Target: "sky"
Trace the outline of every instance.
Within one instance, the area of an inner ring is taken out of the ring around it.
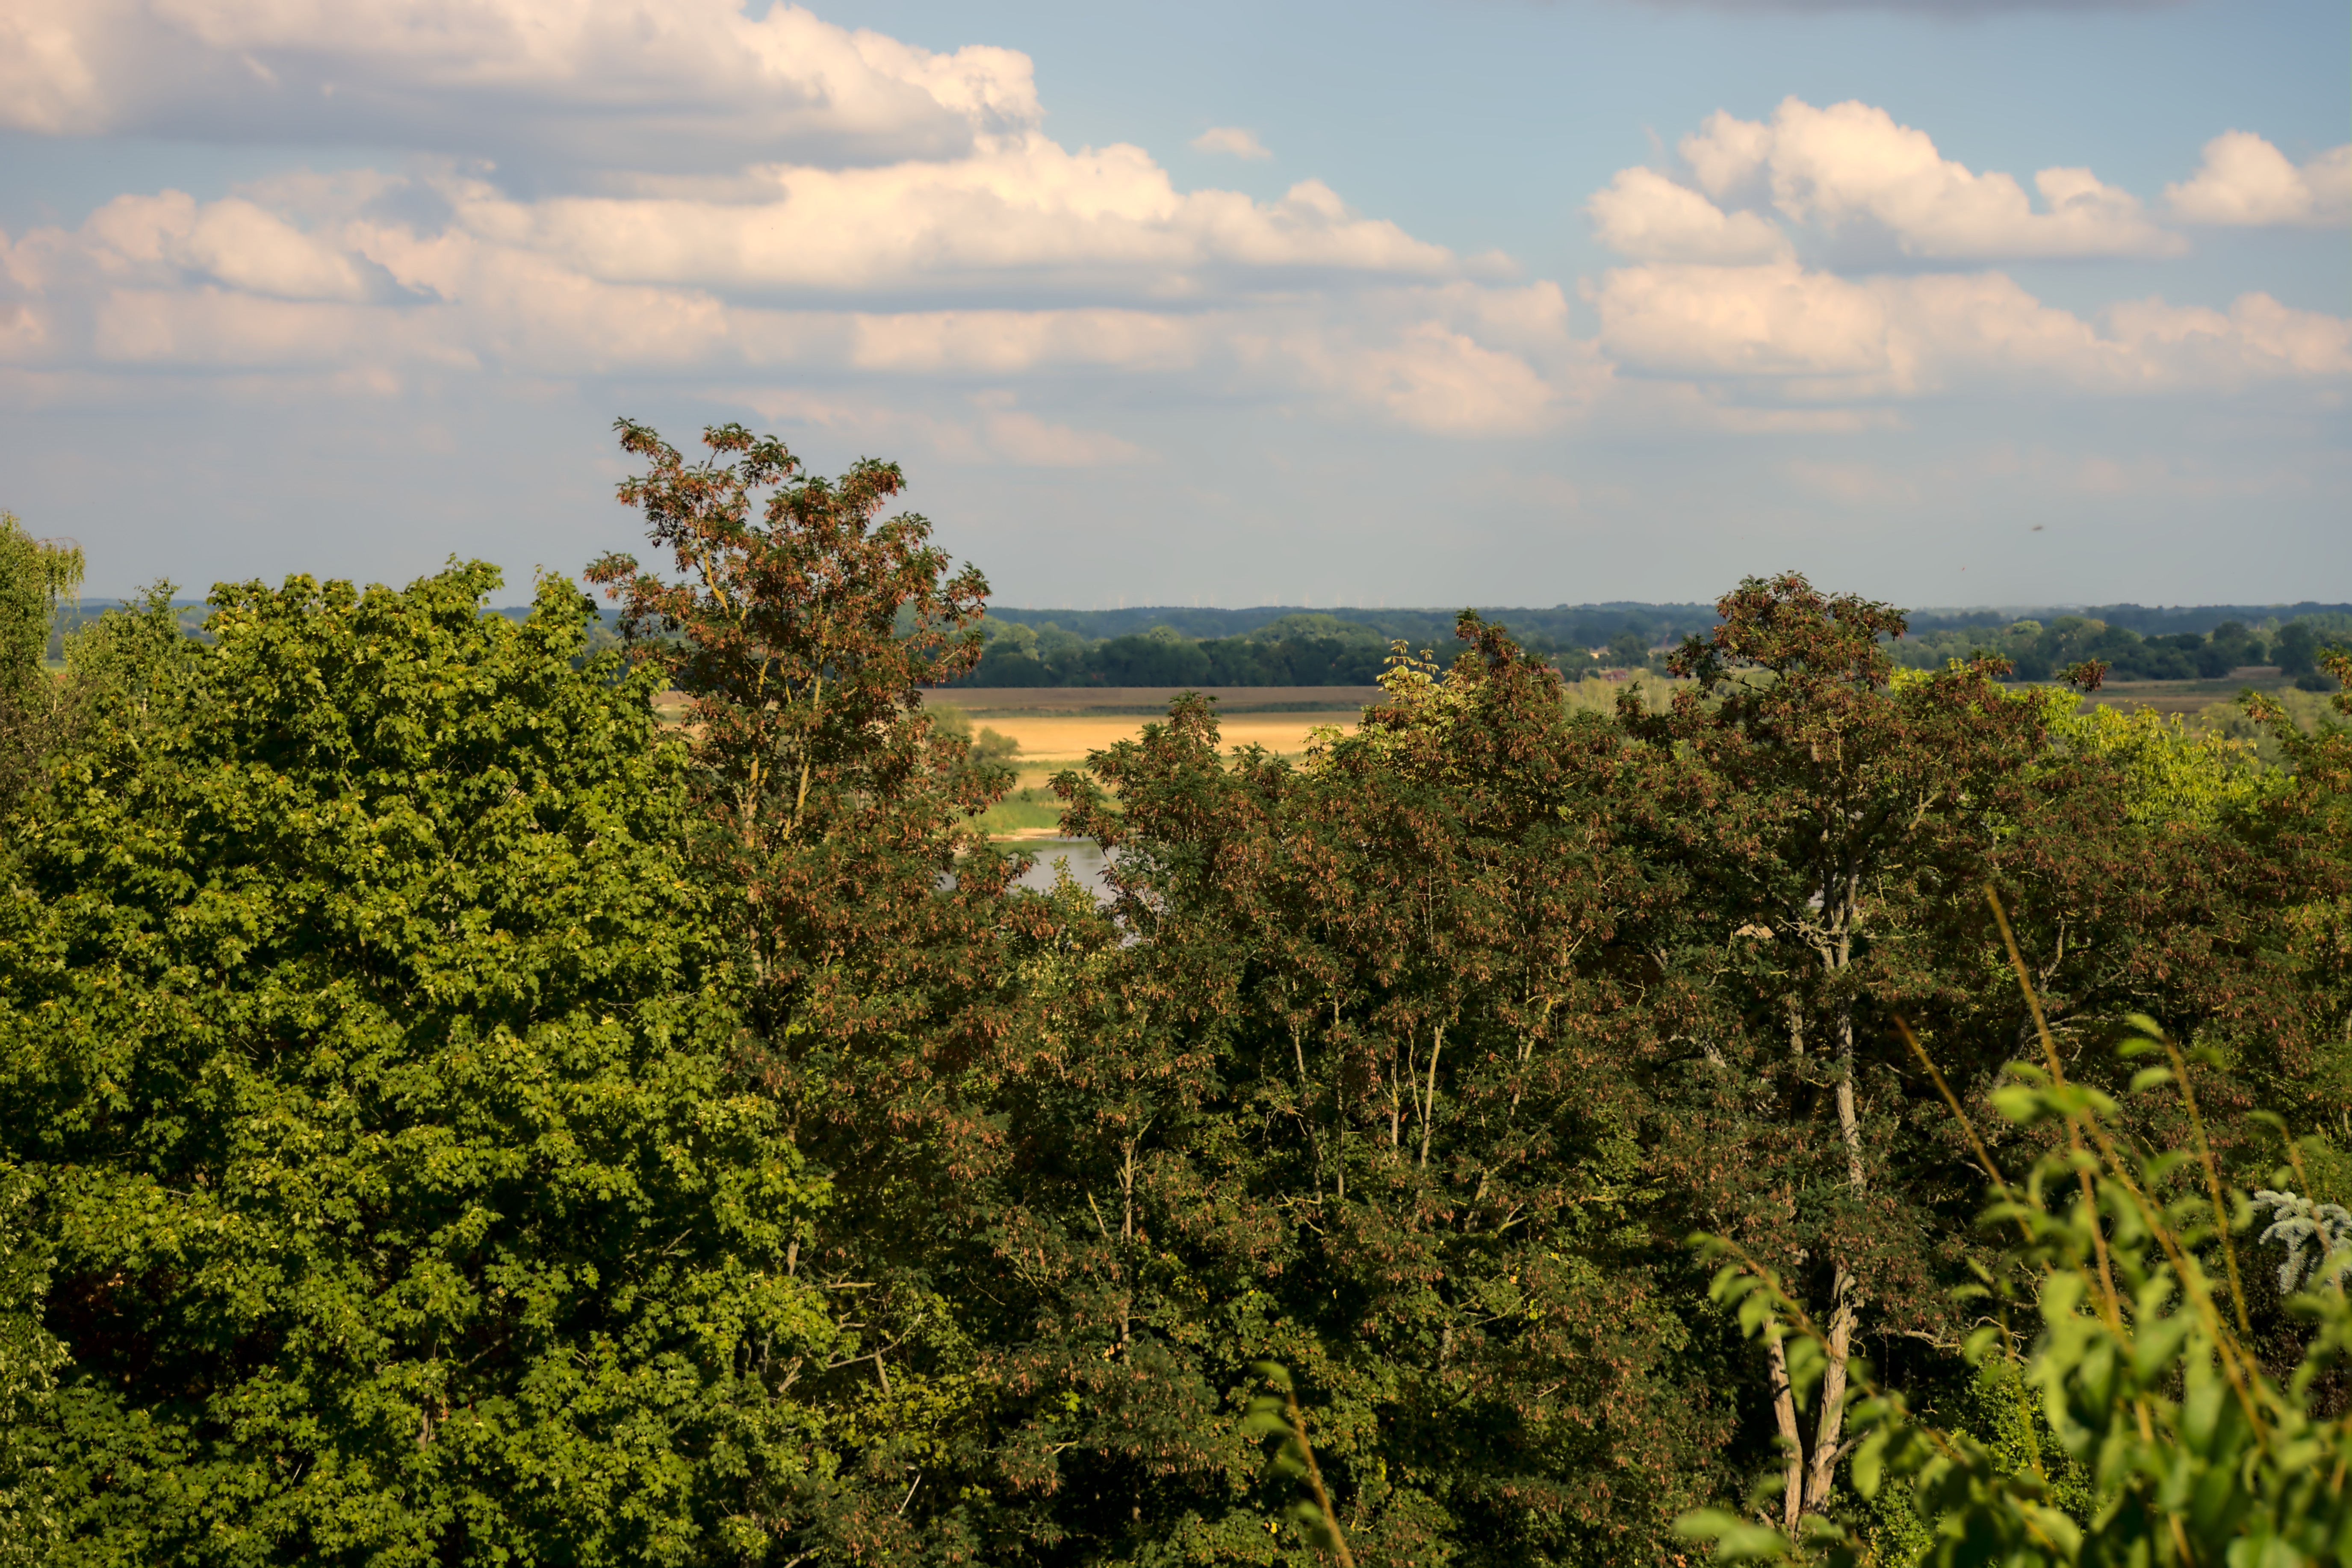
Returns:
[[[903,465],[909,505],[1011,605],[1513,605],[1713,598],[1747,574],[1799,568],[1822,585],[1917,605],[2352,600],[2351,14],[2340,1],[1659,0],[1195,0],[1187,5],[908,0],[0,0],[0,509],[86,548],[91,595],[296,574],[404,583],[457,555],[497,562],[515,590],[641,539],[611,423],[625,415],[691,450],[715,423],[774,432],[817,474],[873,456]]]

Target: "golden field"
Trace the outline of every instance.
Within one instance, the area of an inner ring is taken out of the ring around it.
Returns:
[[[1144,715],[1038,713],[975,713],[972,722],[1012,738],[1020,747],[1016,761],[1022,764],[1081,762],[1091,752],[1138,735],[1153,718]],[[1280,753],[1296,754],[1306,750],[1310,731],[1320,725],[1353,730],[1357,716],[1345,712],[1234,714],[1223,719],[1220,729],[1224,748],[1255,744]]]

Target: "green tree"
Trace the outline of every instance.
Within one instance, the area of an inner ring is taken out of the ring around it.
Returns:
[[[2036,1162],[2021,1189],[2010,1186],[1956,1101],[1951,1107],[1994,1180],[1985,1226],[2018,1236],[1970,1294],[1985,1321],[1969,1337],[1968,1360],[2009,1380],[2036,1408],[2073,1485],[2063,1485],[2036,1446],[2021,1455],[1917,1417],[1900,1391],[1874,1384],[1868,1367],[1850,1363],[1853,1489],[1868,1502],[1893,1489],[1907,1492],[1924,1564],[2179,1568],[2206,1563],[2311,1568],[2352,1557],[2352,1414],[2325,1409],[2326,1380],[2352,1355],[2352,1321],[2340,1279],[2350,1266],[2340,1214],[2314,1215],[2309,1201],[2294,1193],[2256,1195],[2298,1240],[2280,1275],[2286,1289],[2303,1275],[2310,1287],[2291,1302],[2305,1323],[2290,1377],[2274,1379],[2250,1342],[2231,1230],[2243,1231],[2256,1206],[2224,1185],[2182,1079],[2189,1058],[2143,1017],[2124,1056],[2170,1058],[2134,1074],[2134,1092],[2177,1094],[2194,1142],[2151,1154],[2134,1141],[2116,1098],[2071,1080],[2052,1034],[2038,1029],[2042,1063],[2013,1065],[1995,1103],[2008,1121],[2063,1128],[2065,1148]],[[1833,1349],[1772,1270],[1717,1238],[1708,1249],[1729,1256],[1715,1287],[1750,1333],[1784,1346],[1801,1388],[1826,1399]],[[1721,1561],[1874,1563],[1868,1535],[1844,1509],[1808,1519],[1802,1533],[1761,1527],[1719,1509],[1693,1513],[1683,1531],[1714,1542]]]
[[[48,1251],[27,1223],[35,1183],[27,1173],[14,1164],[0,1162],[0,1566],[26,1568],[49,1561],[58,1540],[57,1478],[51,1457],[37,1437],[67,1353],[44,1323],[50,1263]]]
[[[1908,1087],[1888,1056],[1887,1011],[1937,1005],[1952,993],[1951,959],[1965,968],[1971,932],[1953,921],[1954,903],[1972,901],[1995,843],[1996,811],[2042,745],[2042,712],[1998,686],[2006,665],[1990,658],[1897,678],[1884,640],[1903,633],[1902,616],[1885,605],[1821,592],[1795,574],[1748,581],[1717,605],[1721,622],[1707,639],[1688,638],[1669,667],[1693,681],[1661,716],[1626,703],[1622,721],[1680,769],[1675,813],[1659,847],[1691,888],[1654,941],[1706,999],[1688,1031],[1699,1049],[1662,1108],[1657,1158],[1691,1194],[1692,1212],[1769,1258],[1821,1312],[1832,1361],[1814,1432],[1803,1432],[1780,1342],[1767,1340],[1770,1406],[1784,1460],[1784,1527],[1828,1504],[1843,1445],[1842,1380],[1874,1303],[1894,1308],[1907,1329],[1942,1338],[1945,1326],[1917,1309],[1930,1290],[1937,1220],[1906,1174]]]
[[[0,918],[0,1127],[39,1190],[32,1223],[56,1264],[47,1321],[73,1356],[37,1434],[61,1482],[59,1563],[755,1562],[804,1526],[825,1463],[793,1384],[837,1346],[818,1291],[795,1275],[793,1245],[825,1198],[780,1133],[777,1108],[731,1072],[739,1033],[710,907],[681,850],[688,763],[650,714],[650,674],[623,679],[612,657],[580,670],[584,601],[549,581],[526,625],[478,613],[498,574],[472,564],[394,592],[308,581],[217,589],[205,649],[179,637],[156,603],[146,644],[184,662],[132,680],[120,667],[99,723],[7,823],[13,858]]]
[[[33,538],[12,513],[0,512],[0,813],[26,786],[56,739],[61,717],[59,695],[43,668],[47,648],[56,630],[60,602],[72,595],[82,580],[85,561],[79,547]]]
[[[1639,633],[1629,629],[1618,633],[1609,640],[1606,650],[1609,662],[1617,666],[1637,668],[1646,667],[1650,652],[1647,640]]]
[[[1063,780],[1075,827],[1111,852],[1116,924],[1072,899],[1060,941],[1033,959],[1032,1069],[1006,1086],[1018,1163],[1003,1178],[992,1291],[1021,1334],[1002,1353],[1013,1399],[997,1463],[1010,1486],[1051,1500],[1023,1543],[1037,1562],[1311,1561],[1309,1539],[1265,1533],[1261,1505],[1274,1500],[1231,1418],[1254,1393],[1250,1360],[1279,1359],[1313,1392],[1321,1472],[1360,1562],[1515,1563],[1647,1562],[1676,1506],[1706,1494],[1727,1420],[1681,1319],[1675,1250],[1653,1246],[1630,1066],[1655,1048],[1641,974],[1616,934],[1674,901],[1620,843],[1615,822],[1656,798],[1658,766],[1599,716],[1567,713],[1556,674],[1470,616],[1460,632],[1472,646],[1445,675],[1401,655],[1362,729],[1293,763],[1249,750],[1222,757],[1213,709],[1197,698]]]
[[[53,632],[59,603],[78,589],[84,574],[84,557],[79,546],[33,538],[13,513],[0,512],[0,690],[16,691],[29,685],[39,673]]]
[[[705,431],[706,458],[691,464],[649,427],[621,422],[622,445],[647,467],[619,488],[674,569],[663,575],[614,554],[588,571],[618,601],[632,655],[693,697],[687,730],[693,807],[679,827],[697,876],[716,904],[749,1014],[745,1056],[803,1156],[831,1181],[834,1198],[797,1256],[803,1272],[824,1285],[836,1353],[806,1367],[797,1392],[824,1409],[823,1438],[832,1455],[820,1524],[799,1549],[843,1557],[962,1553],[986,1501],[958,1481],[992,1397],[967,1319],[986,1305],[987,1278],[960,1275],[954,1239],[985,1221],[973,1175],[997,1162],[1003,1133],[985,1100],[1019,993],[1008,958],[1005,890],[1021,864],[997,853],[971,824],[1010,784],[1009,768],[972,757],[969,734],[942,731],[919,689],[955,681],[979,659],[984,580],[969,567],[952,574],[919,515],[879,515],[905,481],[896,466],[862,460],[837,482],[806,475],[782,443],[730,425]]]

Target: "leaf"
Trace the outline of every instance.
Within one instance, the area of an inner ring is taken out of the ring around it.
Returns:
[[[1890,1435],[1888,1429],[1882,1427],[1872,1432],[1850,1458],[1850,1479],[1856,1491],[1866,1500],[1875,1499],[1883,1479],[1885,1460]]]
[[[1786,1561],[1794,1555],[1788,1539],[1780,1531],[1750,1521],[1720,1509],[1699,1509],[1679,1516],[1673,1526],[1675,1534],[1686,1539],[1712,1542],[1716,1561],[1729,1563]]]

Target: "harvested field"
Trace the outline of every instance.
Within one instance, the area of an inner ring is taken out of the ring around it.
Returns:
[[[995,712],[972,711],[973,720],[1019,742],[1018,763],[1082,761],[1088,753],[1139,734],[1145,724],[1165,711],[1130,714]],[[1353,730],[1356,710],[1342,710],[1236,713],[1224,718],[1220,727],[1223,747],[1255,744],[1288,755],[1305,751],[1309,732],[1320,725]]]

